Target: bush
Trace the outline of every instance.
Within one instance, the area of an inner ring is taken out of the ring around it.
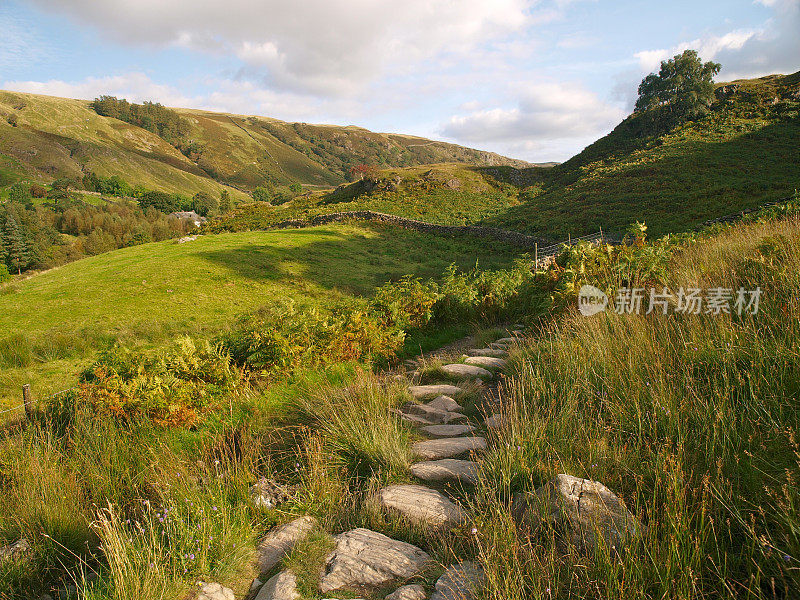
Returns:
[[[11,276],[5,264],[0,263],[0,283],[2,283],[11,279]]]
[[[259,202],[264,202],[268,203],[272,200],[272,195],[268,189],[259,186],[254,189],[251,194],[254,201]]]
[[[192,209],[199,215],[208,217],[215,214],[219,211],[220,203],[217,199],[205,192],[199,192],[192,198]]]
[[[203,340],[194,340],[188,337],[180,339],[170,347],[154,353],[138,352],[117,346],[105,352],[92,367],[83,373],[78,396],[79,401],[89,403],[94,410],[126,420],[142,415],[161,425],[191,424],[198,419],[202,411],[242,384],[242,373],[234,367],[229,354],[219,347]]]
[[[151,207],[166,214],[179,211],[183,208],[181,200],[178,196],[159,191],[147,191],[138,199],[139,205],[143,208],[147,208]]]

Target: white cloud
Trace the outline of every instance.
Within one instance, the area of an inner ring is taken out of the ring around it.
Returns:
[[[479,143],[488,142],[521,145],[529,149],[537,148],[542,141],[560,142],[592,138],[609,130],[625,116],[620,108],[605,103],[595,94],[578,85],[572,84],[548,83],[529,87],[520,91],[518,106],[511,108],[495,108],[452,117],[442,128],[443,135],[464,143]]]
[[[237,56],[254,72],[265,76],[271,84],[286,89],[345,95],[374,78],[393,64],[424,61],[440,54],[466,55],[478,46],[520,30],[528,24],[528,3],[536,0],[379,0],[229,0],[222,2],[187,0],[70,0],[31,0],[46,10],[64,12],[83,22],[88,22],[113,39],[134,43],[180,46],[213,52],[223,52]]]
[[[755,2],[773,10],[775,14],[760,27],[756,28],[735,30],[720,36],[710,35],[679,44],[669,49],[647,50],[634,54],[643,72],[656,71],[661,61],[672,57],[688,49],[696,49],[702,59],[720,62],[723,67],[720,77],[729,79],[755,77],[776,73],[790,73],[800,69],[800,0],[755,0]]]

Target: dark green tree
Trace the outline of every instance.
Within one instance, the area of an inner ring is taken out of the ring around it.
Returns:
[[[639,95],[634,112],[649,114],[655,124],[661,128],[671,127],[685,121],[701,117],[707,113],[714,98],[714,76],[719,73],[722,65],[710,61],[703,63],[696,50],[686,50],[681,54],[662,62],[658,73],[652,73],[643,79],[638,89]]]
[[[10,213],[6,218],[4,229],[4,241],[6,257],[6,263],[11,271],[15,271],[19,274],[30,265],[31,257],[30,249],[24,232]]]
[[[232,210],[233,206],[233,202],[231,198],[230,194],[227,189],[223,189],[220,195],[219,205],[219,209],[222,214],[226,213]]]
[[[265,202],[269,203],[272,199],[272,195],[269,190],[264,187],[259,186],[255,188],[252,192],[252,196],[255,201],[260,202]]]
[[[17,183],[9,188],[9,200],[23,204],[28,204],[33,200],[28,186],[22,183]]]
[[[208,193],[200,191],[192,198],[192,208],[198,215],[205,216],[211,216],[217,213],[219,209],[219,201]]]

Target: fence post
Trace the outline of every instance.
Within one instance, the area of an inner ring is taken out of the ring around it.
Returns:
[[[30,384],[24,384],[22,387],[23,400],[25,412],[28,420],[32,419],[33,406],[31,402]]]
[[[538,269],[538,241],[535,245],[535,270]]]

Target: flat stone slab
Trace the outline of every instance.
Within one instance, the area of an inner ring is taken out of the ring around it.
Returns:
[[[255,600],[297,600],[300,596],[297,587],[296,575],[289,571],[282,571],[271,578],[263,585],[256,596]]]
[[[441,410],[452,412],[461,412],[463,409],[461,405],[452,398],[446,395],[442,395],[427,403],[427,406]]]
[[[293,549],[296,544],[313,530],[317,523],[316,518],[309,516],[304,516],[275,528],[269,532],[256,548],[256,560],[259,573],[263,574],[268,572],[274,567]]]
[[[484,575],[481,567],[470,561],[463,562],[449,566],[435,584],[435,590],[430,600],[471,600],[477,597],[484,580]]]
[[[472,433],[475,429],[472,425],[466,424],[445,424],[441,425],[433,425],[424,427],[420,430],[424,433],[433,437],[437,437],[442,438],[460,436],[468,433]]]
[[[491,379],[493,375],[492,372],[478,366],[466,364],[456,364],[443,365],[440,369],[449,376],[463,378],[482,378]]]
[[[427,595],[423,586],[419,584],[409,584],[411,585],[406,585],[399,588],[394,592],[386,596],[385,600],[427,600]]]
[[[499,339],[495,341],[495,343],[500,344],[511,344],[519,342],[519,339],[515,337],[505,337]]]
[[[487,369],[494,369],[499,370],[505,368],[507,361],[501,358],[486,356],[473,356],[465,359],[465,364],[469,365],[473,365]]]
[[[453,459],[443,459],[439,460],[421,462],[413,464],[410,469],[412,474],[416,477],[425,481],[458,481],[473,484],[477,481],[478,463],[473,461]]]
[[[450,422],[467,418],[462,414],[439,409],[426,404],[418,404],[410,402],[404,405],[397,411],[404,419],[417,424],[429,425],[442,424],[446,424]]]
[[[335,536],[336,546],[326,559],[318,589],[323,593],[344,588],[376,587],[385,585],[393,581],[401,581],[417,575],[431,564],[431,558],[427,553],[415,546],[367,529],[358,528]]]
[[[507,352],[509,348],[509,344],[497,342],[494,342],[489,344],[489,348],[497,350],[502,350]]]
[[[466,518],[464,511],[460,507],[438,491],[419,485],[409,485],[405,484],[388,486],[379,492],[380,501],[383,508],[392,511],[396,511],[414,523],[447,529],[457,526],[465,522]]]
[[[467,350],[467,354],[471,356],[486,356],[490,357],[503,358],[508,356],[508,352],[502,349],[488,348],[483,348],[479,349],[471,349]]]
[[[425,400],[435,398],[442,395],[453,397],[463,394],[463,390],[459,387],[447,384],[438,384],[434,385],[424,385],[410,386],[409,391],[414,398],[418,400]]]
[[[234,592],[230,589],[225,587],[218,583],[212,582],[208,583],[202,583],[198,592],[194,600],[235,600]]]
[[[453,457],[469,451],[481,451],[486,449],[486,440],[481,437],[456,437],[454,438],[446,438],[422,441],[416,443],[412,446],[412,450],[421,457],[427,460],[434,460]]]

